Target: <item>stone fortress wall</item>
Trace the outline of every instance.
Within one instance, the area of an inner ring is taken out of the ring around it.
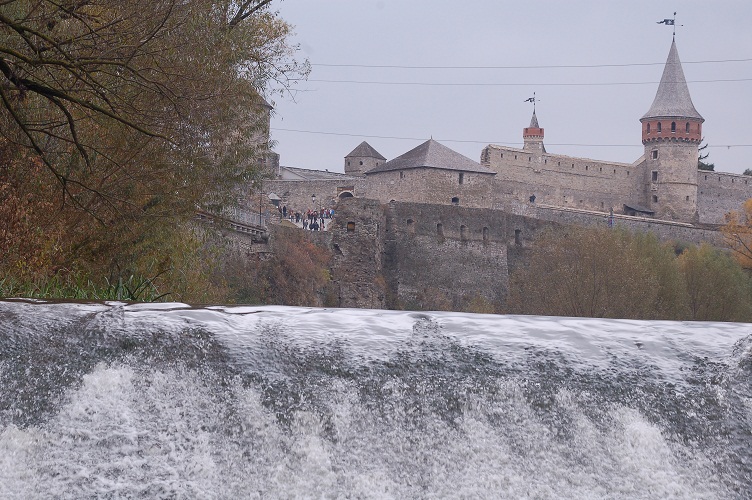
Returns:
[[[394,308],[423,309],[428,297],[444,297],[448,308],[456,309],[466,307],[469,301],[480,300],[489,303],[503,303],[508,292],[510,273],[524,262],[526,253],[541,231],[569,226],[608,227],[609,221],[603,213],[576,209],[565,209],[526,203],[515,204],[510,211],[406,202],[380,203],[377,199],[345,198],[337,204],[337,217],[330,228],[331,241],[334,257],[331,267],[332,279],[337,289],[340,307]],[[664,241],[721,244],[721,235],[717,231],[699,228],[690,224],[619,215],[614,215],[612,225],[636,231],[651,232]]]
[[[708,171],[698,171],[697,181],[698,189],[698,203],[699,223],[710,224],[725,224],[725,215],[732,211],[739,211],[746,200],[752,198],[752,177],[738,174]]]
[[[426,169],[408,169],[381,173],[378,177],[368,176],[365,191],[367,198],[379,200],[385,204],[393,200],[442,205],[458,205],[479,208],[490,208],[492,204],[492,180],[490,175],[472,172],[460,172],[430,168]]]
[[[378,178],[339,175],[330,179],[310,180],[291,180],[275,179],[264,181],[264,192],[277,194],[283,200],[279,203],[301,210],[312,209],[311,195],[316,194],[318,207],[331,208],[342,197],[352,196],[374,199],[387,203],[393,200],[440,205],[457,205],[474,208],[490,208],[505,210],[518,203],[529,203],[532,195],[535,203],[575,209],[608,212],[612,209],[618,214],[624,213],[624,206],[649,208],[653,206],[652,196],[661,197],[666,186],[652,182],[651,169],[642,157],[632,164],[603,161],[545,153],[538,155],[533,152],[489,144],[481,153],[481,163],[498,174],[491,179],[486,175],[470,172],[462,173],[435,169],[412,169],[382,173]],[[698,219],[689,221],[715,225],[724,224],[727,212],[740,209],[745,200],[752,198],[752,177],[729,173],[695,170],[697,178],[696,201]]]
[[[612,208],[620,213],[625,203],[645,207],[645,187],[643,181],[640,160],[635,164],[610,162],[545,153],[539,154],[533,151],[490,145],[481,152],[481,163],[498,173],[494,181],[494,206],[501,208],[507,206],[509,201],[526,202],[535,195],[535,202],[566,207],[608,212]]]
[[[298,210],[302,213],[308,210],[323,208],[334,208],[339,198],[351,196],[358,197],[365,197],[367,193],[367,185],[364,177],[353,177],[339,176],[331,179],[313,180],[287,180],[279,179],[265,180],[263,185],[266,194],[273,193],[281,198],[279,206],[286,206],[290,209]],[[312,195],[316,195],[315,208],[312,200]]]
[[[533,195],[536,203],[563,207],[608,212],[612,207],[616,213],[623,213],[623,205],[648,208],[654,207],[653,196],[661,200],[666,189],[665,185],[653,181],[653,171],[649,163],[640,157],[634,164],[609,162],[544,153],[538,156],[533,152],[489,144],[481,153],[481,163],[497,172],[494,182],[492,208],[507,209],[511,202],[528,202]],[[752,177],[738,174],[696,170],[696,189],[691,190],[688,196],[695,197],[698,217],[694,222],[717,225],[724,224],[726,214],[733,210],[739,210],[744,202],[752,197]],[[691,178],[687,185],[693,186]]]

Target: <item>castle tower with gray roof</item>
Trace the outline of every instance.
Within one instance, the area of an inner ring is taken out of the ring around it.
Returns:
[[[689,221],[697,218],[697,182],[698,148],[701,141],[703,117],[696,110],[692,102],[674,39],[671,46],[660,83],[654,100],[649,110],[640,120],[642,124],[642,142],[644,146],[647,206],[660,218]]]
[[[478,208],[491,208],[491,188],[496,172],[431,139],[409,151],[366,172],[369,189],[369,197],[380,200],[385,203],[396,200],[420,203],[455,205]]]
[[[344,170],[346,174],[360,174],[377,167],[384,163],[387,160],[371,146],[364,141],[345,157],[345,161]]]

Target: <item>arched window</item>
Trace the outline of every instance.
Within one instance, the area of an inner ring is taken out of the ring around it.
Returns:
[[[443,225],[442,223],[437,223],[437,227],[436,225],[437,230],[437,234],[439,238],[444,238]]]
[[[671,125],[671,132],[674,133],[676,132],[676,122],[672,122]]]
[[[460,229],[460,233],[461,241],[466,241],[467,239],[467,229],[465,225],[461,225]]]
[[[661,122],[658,122],[657,125],[657,131],[659,134],[662,130]]]
[[[685,129],[686,133],[689,133],[690,131],[690,124],[691,123],[687,122],[686,123]]]
[[[649,134],[651,131],[651,127],[650,123],[647,123],[647,133]]]
[[[482,232],[482,237],[484,242],[486,242],[488,241],[488,237],[489,229],[488,227],[483,227]]]

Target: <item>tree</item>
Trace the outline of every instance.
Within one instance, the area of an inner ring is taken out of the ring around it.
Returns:
[[[550,315],[596,317],[643,318],[674,318],[681,314],[683,296],[676,293],[678,274],[672,248],[659,243],[653,235],[633,235],[620,229],[600,229],[568,228],[565,233],[551,231],[539,238],[531,252],[528,266],[514,273],[510,282],[509,306],[512,312]]]
[[[726,246],[731,250],[734,257],[741,267],[752,272],[752,198],[743,203],[741,210],[728,212],[725,217],[727,222],[721,229]]]
[[[748,169],[750,168],[744,170],[743,175],[750,176],[752,176],[752,169]]]
[[[698,169],[708,171],[714,171],[714,163],[708,163],[704,161],[709,157],[709,153],[703,153],[708,147],[707,143],[698,148],[699,153],[698,160]]]
[[[233,190],[257,173],[258,157],[265,150],[266,104],[261,95],[284,91],[307,74],[308,65],[294,60],[296,48],[289,43],[291,27],[269,8],[270,0],[10,0],[0,3],[0,138],[14,157],[27,159],[11,164],[14,179],[38,165],[44,168],[34,174],[63,224],[69,252],[79,257],[113,261],[113,255],[138,254],[139,248],[159,240],[161,233],[181,226],[179,221],[190,218],[198,205],[229,203],[236,194]]]
[[[89,0],[61,2],[53,0],[11,0],[0,4],[0,61],[2,112],[0,130],[5,137],[36,152],[58,184],[65,201],[98,216],[105,223],[113,210],[120,211],[177,198],[203,201],[205,188],[196,193],[188,187],[225,185],[246,178],[255,145],[247,141],[262,124],[253,119],[263,102],[258,94],[275,81],[284,85],[307,70],[292,59],[294,50],[286,43],[290,27],[268,10],[269,0],[244,1],[224,0]]]
[[[232,302],[277,304],[303,306],[326,306],[327,287],[330,281],[328,265],[332,255],[331,250],[312,241],[308,233],[296,229],[278,227],[270,242],[274,251],[270,254],[257,254],[235,253],[225,260],[223,268],[217,271],[214,281],[224,281],[232,293]]]
[[[744,273],[739,264],[721,251],[704,243],[698,246],[688,248],[679,258],[679,265],[686,282],[689,301],[690,319],[705,321],[749,321],[752,316],[752,290],[749,277]]]

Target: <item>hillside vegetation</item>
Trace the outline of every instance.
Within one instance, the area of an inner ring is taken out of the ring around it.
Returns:
[[[308,75],[308,64],[295,61],[296,47],[290,43],[291,27],[269,7],[269,0],[88,0],[84,1],[12,0],[0,2],[0,257],[0,278],[4,294],[116,297],[155,299],[169,291],[169,300],[212,301],[227,298],[223,290],[212,285],[215,268],[212,248],[190,223],[196,209],[219,209],[247,196],[253,179],[259,176],[260,158],[269,149],[265,118],[268,111],[263,97],[286,92],[295,81]]]

